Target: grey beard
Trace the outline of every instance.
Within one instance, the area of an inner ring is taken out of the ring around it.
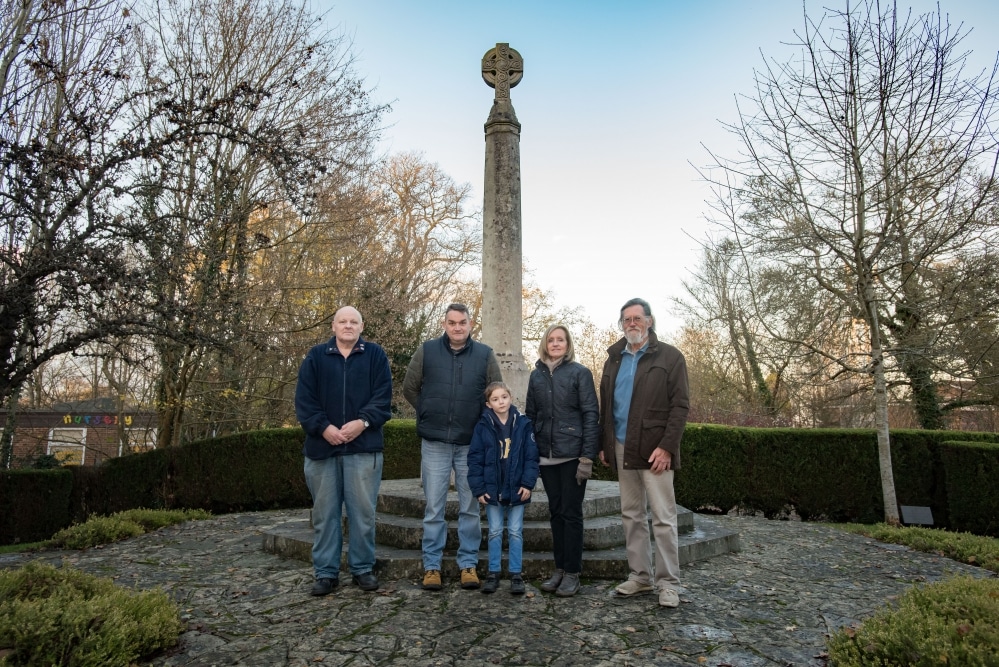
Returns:
[[[625,333],[625,337],[627,342],[631,345],[638,345],[644,342],[647,337],[637,333]]]

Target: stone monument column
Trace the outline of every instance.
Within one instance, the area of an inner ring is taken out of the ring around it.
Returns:
[[[505,380],[512,390],[514,403],[523,410],[530,370],[525,362],[522,351],[522,245],[520,152],[520,125],[510,99],[510,89],[519,83],[523,75],[523,60],[518,52],[505,43],[498,43],[495,48],[489,50],[482,59],[482,77],[489,86],[495,89],[494,101],[485,125],[485,168],[483,222],[482,296],[482,340],[494,349]]]

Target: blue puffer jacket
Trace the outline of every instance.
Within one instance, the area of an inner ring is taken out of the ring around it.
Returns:
[[[501,458],[502,451],[500,441],[501,425],[491,408],[485,407],[474,430],[468,454],[468,480],[473,496],[477,498],[485,494],[490,495],[489,504],[515,505],[529,503],[530,499],[521,502],[518,492],[521,487],[533,490],[539,474],[539,455],[530,420],[511,405],[508,419],[512,420],[510,449],[506,466]]]
[[[334,337],[324,344],[315,346],[309,351],[300,368],[295,399],[296,415],[306,434],[303,454],[310,459],[320,460],[335,456],[384,451],[383,426],[391,417],[392,380],[390,366],[384,351],[378,344],[359,339],[346,359],[340,354]],[[370,425],[353,441],[342,445],[332,446],[321,436],[330,423],[338,428],[355,419],[367,420]]]

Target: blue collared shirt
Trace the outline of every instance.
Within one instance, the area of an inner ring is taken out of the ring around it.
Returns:
[[[647,350],[649,343],[648,339],[637,352],[631,352],[627,344],[622,351],[622,358],[620,368],[617,375],[614,389],[613,404],[614,430],[617,441],[623,443],[625,442],[630,406],[633,393],[637,365],[640,358]]]

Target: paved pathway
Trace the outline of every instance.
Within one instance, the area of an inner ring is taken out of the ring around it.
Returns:
[[[525,597],[509,595],[507,581],[494,596],[462,590],[451,581],[438,593],[421,591],[416,580],[383,581],[379,592],[363,593],[344,576],[344,585],[328,598],[310,597],[311,566],[262,552],[260,530],[296,516],[299,512],[275,511],[224,516],[185,524],[86,552],[54,551],[39,557],[113,579],[125,586],[162,587],[178,601],[188,627],[176,649],[153,660],[156,666],[258,665],[262,666],[369,665],[463,666],[480,665],[668,665],[754,667],[795,665],[824,666],[825,635],[841,626],[861,619],[914,584],[961,573],[984,577],[991,573],[937,556],[883,544],[817,524],[738,517],[718,517],[720,523],[742,534],[742,552],[692,564],[682,571],[685,587],[679,609],[659,609],[653,596],[624,599],[609,596],[617,581],[587,581],[577,597],[562,600],[539,592],[533,580]],[[39,554],[0,556],[0,567],[12,567]]]

